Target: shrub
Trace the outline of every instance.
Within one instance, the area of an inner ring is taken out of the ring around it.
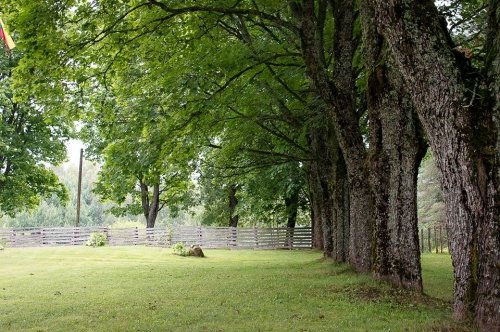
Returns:
[[[186,256],[188,255],[188,251],[184,245],[183,243],[176,243],[176,244],[172,246],[173,253],[176,255],[182,256]]]
[[[107,236],[105,233],[101,232],[93,232],[92,234],[91,232],[90,238],[87,242],[86,244],[87,246],[100,247],[106,245],[107,241]]]

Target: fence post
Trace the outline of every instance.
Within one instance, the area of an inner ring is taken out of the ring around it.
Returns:
[[[15,246],[16,240],[16,231],[13,227],[12,232],[10,238],[10,244],[11,246]]]
[[[111,245],[112,243],[112,238],[109,225],[108,227],[107,225],[104,229],[98,229],[100,228],[92,229],[93,233],[95,231],[102,231],[106,236],[108,244]]]
[[[236,227],[230,227],[231,237],[231,242],[230,246],[236,248],[238,246],[237,239],[237,231]]]
[[[204,245],[203,241],[203,237],[202,228],[200,225],[197,229],[198,241],[197,241],[199,245],[203,246]]]
[[[167,237],[166,235],[167,246],[172,246],[173,237],[174,237],[175,228],[172,227],[171,229],[167,228]]]
[[[253,228],[254,242],[255,247],[257,248],[259,247],[258,232],[257,228],[254,226]]]

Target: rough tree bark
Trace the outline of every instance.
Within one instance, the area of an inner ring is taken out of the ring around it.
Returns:
[[[499,197],[500,193],[500,75],[500,21],[500,0],[489,1],[487,38],[485,49],[487,53],[485,71],[489,89],[489,101],[492,112],[493,129],[496,137],[492,139],[496,147],[493,163],[491,178],[487,187],[487,205],[485,222],[479,224],[478,237],[485,240],[479,242],[478,251],[479,259],[477,299],[476,306],[476,320],[483,329],[500,330],[500,278],[499,273],[500,265],[500,228],[498,219],[500,215]]]
[[[310,184],[313,194],[316,199],[317,211],[315,214],[319,220],[319,224],[321,225],[322,245],[323,252],[326,257],[331,257],[333,250],[333,209],[332,184],[333,180],[332,159],[332,151],[329,143],[331,135],[328,128],[322,124],[315,128],[312,128],[309,137],[309,142],[311,154],[313,158],[311,165]]]
[[[323,249],[325,257],[331,257],[340,262],[345,262],[347,258],[349,239],[349,211],[347,183],[347,175],[345,169],[345,163],[340,149],[337,142],[331,119],[324,110],[324,107],[318,107],[314,110],[320,110],[316,113],[313,112],[312,116],[317,124],[311,128],[308,142],[312,160],[311,164],[310,187],[313,192],[313,196],[317,198],[317,213],[320,220]]]
[[[366,151],[358,123],[359,117],[356,113],[354,76],[352,67],[352,63],[355,47],[352,36],[354,21],[354,10],[353,1],[346,0],[340,1],[334,9],[335,23],[335,33],[332,37],[335,42],[334,55],[335,68],[332,81],[327,72],[327,65],[324,60],[321,32],[323,28],[321,20],[316,20],[314,0],[305,0],[301,2],[290,2],[292,11],[300,23],[300,34],[302,55],[306,65],[306,70],[315,90],[330,109],[328,115],[332,117],[335,132],[346,163],[349,185],[350,223],[349,250],[349,262],[358,272],[368,272],[371,268],[371,250],[372,242],[371,231],[373,219],[373,213],[372,199],[365,166]],[[320,5],[319,12],[325,11],[326,2],[322,1]]]
[[[339,147],[337,145],[337,153],[334,155],[338,157],[334,162],[335,173],[334,180],[335,178],[333,192],[334,196],[333,201],[333,209],[334,213],[333,217],[335,222],[333,232],[333,249],[332,258],[337,262],[347,262],[349,251],[350,219],[349,191],[348,176],[344,158]]]
[[[423,140],[418,120],[409,96],[404,89],[404,83],[391,58],[383,44],[383,39],[376,31],[372,10],[365,1],[361,4],[363,39],[363,51],[368,78],[367,105],[370,127],[370,149],[369,153],[370,179],[375,205],[375,227],[374,231],[375,241],[373,272],[376,278],[388,280],[394,284],[422,291],[422,284],[417,216],[417,199],[416,194],[418,167],[426,151],[426,145]]]
[[[314,188],[316,179],[313,175],[317,174],[316,168],[317,166],[313,165],[314,160],[309,167],[309,174],[308,178],[309,188],[309,195],[310,209],[311,223],[313,236],[312,243],[312,247],[315,249],[323,250],[323,238],[321,220],[321,208],[319,203],[320,199],[317,192]]]
[[[500,319],[500,299],[498,295],[499,275],[498,263],[499,259],[498,184],[493,174],[497,172],[493,154],[497,133],[491,122],[492,110],[477,108],[472,97],[468,92],[464,76],[441,24],[433,1],[387,0],[371,0],[376,12],[377,23],[388,44],[426,132],[438,166],[442,174],[441,181],[446,206],[447,224],[455,278],[454,291],[454,314],[457,319],[465,319],[476,305],[476,320],[482,330],[498,330]]]
[[[159,197],[160,195],[159,184],[153,185],[153,192],[150,200],[149,193],[149,188],[141,179],[140,183],[141,195],[141,200],[143,211],[146,221],[146,228],[154,228],[160,206]]]
[[[369,93],[374,93],[368,99],[370,118],[370,130],[372,134],[370,142],[371,171],[370,176],[375,203],[376,214],[374,272],[375,276],[382,279],[387,279],[396,285],[412,288],[422,292],[422,286],[417,216],[417,183],[418,167],[425,153],[425,145],[421,139],[418,130],[418,121],[411,102],[404,92],[399,73],[387,62],[377,66],[369,79]]]

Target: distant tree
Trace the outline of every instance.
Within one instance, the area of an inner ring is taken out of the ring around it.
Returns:
[[[440,173],[431,154],[429,152],[421,164],[418,177],[418,186],[417,195],[418,209],[419,227],[424,227],[424,228],[436,226],[445,226],[445,208],[443,195],[440,186]]]
[[[113,83],[108,87],[89,91],[88,111],[83,118],[84,127],[80,136],[90,147],[89,157],[103,162],[93,191],[103,200],[116,203],[111,209],[112,213],[118,216],[143,214],[148,228],[154,227],[159,213],[163,208],[170,207],[173,212],[179,205],[187,208],[194,200],[191,176],[193,165],[190,161],[191,151],[186,145],[186,139],[172,134],[172,125],[168,120],[171,113],[165,106],[166,94],[155,86],[143,82],[142,72],[148,69],[140,61],[139,64],[130,65],[110,82],[104,80],[103,84]]]
[[[6,216],[0,217],[0,227],[74,227],[76,222],[76,206],[77,188],[78,166],[71,164],[65,164],[59,167],[52,167],[51,169],[68,190],[68,198],[67,202],[62,202],[57,195],[41,198],[41,204],[29,211],[20,212],[13,217]],[[84,161],[83,169],[81,217],[80,223],[81,227],[90,226],[97,226],[134,227],[138,224],[144,225],[143,217],[130,214],[124,214],[120,216],[116,216],[111,213],[114,204],[100,202],[99,197],[91,191],[96,183],[100,166],[90,162]],[[187,224],[200,224],[195,216],[189,213],[165,208],[158,214],[157,225],[168,226]]]

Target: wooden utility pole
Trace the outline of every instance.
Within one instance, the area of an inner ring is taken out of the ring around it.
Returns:
[[[80,227],[80,217],[81,197],[81,190],[82,178],[83,158],[83,149],[81,149],[80,152],[79,172],[78,179],[78,183],[77,202],[77,210],[76,227]]]

